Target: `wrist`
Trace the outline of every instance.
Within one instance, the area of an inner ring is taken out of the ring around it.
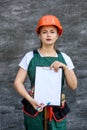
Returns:
[[[68,70],[68,68],[65,64],[63,68],[64,71]]]

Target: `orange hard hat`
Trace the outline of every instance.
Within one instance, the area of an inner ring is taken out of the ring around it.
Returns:
[[[58,33],[60,37],[61,33],[62,35],[63,29],[58,18],[56,16],[52,15],[47,15],[43,16],[39,19],[38,24],[36,30],[36,32],[39,34],[40,29],[39,31],[40,27],[48,25],[53,25],[57,27],[58,29]]]

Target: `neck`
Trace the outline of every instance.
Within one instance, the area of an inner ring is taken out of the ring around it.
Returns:
[[[45,56],[56,56],[56,49],[55,51],[54,47],[46,47],[42,46],[39,50],[42,55]]]
[[[55,51],[55,50],[54,46],[42,46],[40,49],[44,51],[49,53],[53,51]]]

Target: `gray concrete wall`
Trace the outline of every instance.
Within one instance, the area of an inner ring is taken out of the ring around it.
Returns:
[[[87,89],[86,91],[87,83],[87,0],[41,0],[6,0],[0,0],[0,130],[24,130],[23,121],[23,117],[21,109],[22,105],[20,101],[21,101],[22,97],[18,95],[18,93],[14,90],[13,85],[14,80],[18,69],[18,64],[21,59],[24,55],[28,51],[38,47],[39,45],[39,41],[36,35],[35,30],[37,22],[39,17],[45,14],[50,14],[56,15],[60,19],[64,29],[63,35],[59,40],[57,44],[57,47],[62,51],[70,55],[75,65],[75,69],[78,79],[78,87],[76,91],[72,91],[68,88],[65,85],[65,90],[67,98],[68,103],[69,102],[71,110],[71,113],[69,113],[67,123],[67,130],[87,130]],[[29,85],[28,79],[25,84],[28,89]]]

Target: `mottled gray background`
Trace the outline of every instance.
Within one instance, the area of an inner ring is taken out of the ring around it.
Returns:
[[[70,104],[71,112],[68,116],[67,123],[67,130],[87,130],[87,0],[0,0],[0,130],[24,130],[23,121],[23,117],[21,109],[22,106],[21,101],[22,97],[14,90],[13,86],[13,82],[15,78],[18,68],[18,64],[19,62],[26,52],[35,48],[39,47],[39,41],[35,32],[36,25],[39,18],[41,16],[45,14],[50,14],[56,15],[60,19],[64,29],[63,36],[59,39],[57,43],[57,47],[62,51],[70,55],[75,65],[75,69],[78,79],[78,87],[76,91],[72,91],[68,88],[67,88],[65,84],[65,91],[67,98],[68,103]],[[28,89],[29,87],[29,83],[27,78],[25,85]]]

